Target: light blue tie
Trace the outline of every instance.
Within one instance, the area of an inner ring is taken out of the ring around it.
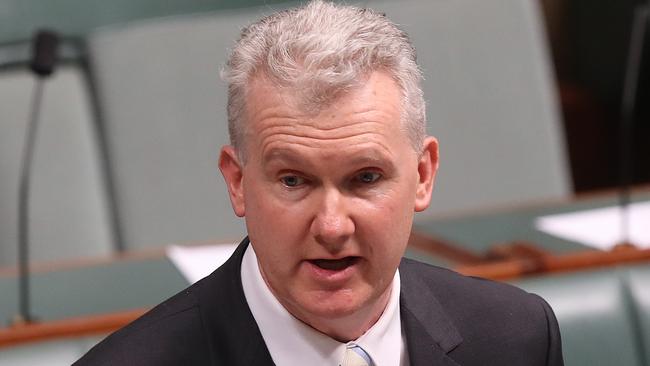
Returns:
[[[346,351],[341,366],[372,366],[373,364],[371,360],[369,355],[359,346],[353,343],[346,344]]]

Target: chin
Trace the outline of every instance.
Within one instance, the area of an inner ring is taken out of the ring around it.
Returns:
[[[300,301],[300,307],[306,312],[313,316],[321,318],[334,320],[348,317],[354,315],[366,307],[369,302],[369,297],[361,295],[353,290],[337,291],[336,293],[326,292],[321,292]]]

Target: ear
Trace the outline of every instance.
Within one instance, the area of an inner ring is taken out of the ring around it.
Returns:
[[[233,146],[224,146],[221,150],[219,160],[219,168],[225,180],[229,193],[231,204],[235,214],[239,217],[245,216],[245,209],[243,185],[243,171],[235,150]]]
[[[423,146],[422,154],[418,162],[418,170],[419,178],[416,189],[415,210],[416,212],[420,212],[426,209],[430,204],[432,192],[438,167],[438,143],[437,139],[429,135],[425,140]]]

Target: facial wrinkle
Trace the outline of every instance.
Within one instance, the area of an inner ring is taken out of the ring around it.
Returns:
[[[383,141],[385,140],[375,134],[367,133],[334,140],[332,139],[323,140],[299,137],[294,135],[275,135],[267,139],[262,146],[262,156],[267,157],[272,149],[283,150],[288,150],[297,153],[301,150],[296,151],[297,146],[308,149],[310,151],[324,152],[331,149],[335,154],[350,146],[359,147],[349,151],[355,153],[360,152],[362,155],[364,150],[376,149],[389,158],[393,156],[392,149]]]
[[[280,120],[265,124],[271,125],[265,128],[258,134],[263,152],[266,150],[269,143],[276,140],[291,142],[307,146],[320,145],[318,142],[329,142],[338,142],[350,144],[344,140],[361,140],[361,142],[367,141],[388,140],[390,130],[375,128],[381,122],[370,121],[360,122],[344,126],[340,126],[335,129],[325,130],[308,126],[292,124],[289,120]],[[384,148],[389,150],[388,146],[383,146]]]

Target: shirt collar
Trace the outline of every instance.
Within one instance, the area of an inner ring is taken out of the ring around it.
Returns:
[[[261,275],[253,246],[249,245],[244,255],[241,268],[242,284],[247,303],[257,323],[263,338],[274,362],[279,365],[338,365],[343,358],[346,344],[337,341],[313,329],[294,317],[282,306],[269,289]],[[406,349],[401,330],[400,307],[399,301],[400,289],[399,271],[396,271],[388,304],[378,321],[358,339],[352,342],[363,348],[370,356],[376,366],[397,366],[406,362]]]

